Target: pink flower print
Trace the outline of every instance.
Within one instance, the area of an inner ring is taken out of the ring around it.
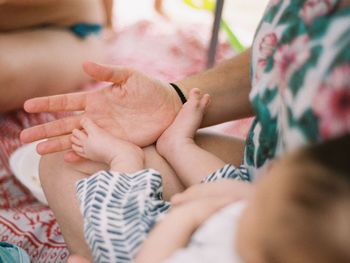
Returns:
[[[308,43],[310,38],[306,35],[302,35],[293,40],[292,44],[286,44],[279,47],[276,51],[274,55],[274,80],[275,84],[279,86],[282,89],[287,89],[288,81],[292,74],[297,70],[307,61],[310,56],[310,51]]]
[[[315,18],[328,14],[332,9],[336,3],[338,1],[336,0],[308,0],[304,3],[303,7],[300,12],[300,15],[303,20],[306,24],[308,24],[312,23]]]
[[[255,81],[259,81],[260,80],[262,75],[263,75],[267,62],[266,59],[259,59],[256,67],[255,68]]]
[[[265,59],[268,57],[272,56],[273,52],[275,49],[277,45],[277,37],[275,33],[270,33],[263,37],[259,45],[260,56]]]
[[[317,97],[314,98],[313,109],[319,120],[319,126],[321,138],[326,139],[345,134],[350,132],[350,64],[345,64],[340,66],[339,66],[332,72],[330,76],[321,88]]]

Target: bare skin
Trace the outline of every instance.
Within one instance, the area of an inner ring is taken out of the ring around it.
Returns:
[[[223,166],[226,163],[214,155],[200,148],[194,141],[194,135],[201,123],[205,109],[209,102],[209,95],[202,95],[198,89],[194,89],[190,92],[188,101],[182,108],[174,121],[161,136],[156,146],[168,150],[166,157],[171,166],[175,168],[175,172],[180,178],[184,177],[187,186],[198,182],[210,173]],[[119,172],[132,173],[150,167],[145,164],[145,155],[141,148],[127,141],[118,138],[96,125],[92,120],[85,118],[81,120],[82,130],[75,129],[71,138],[73,150],[80,156],[93,161],[104,163],[110,170]],[[193,169],[193,167],[198,167],[198,169]],[[86,257],[88,254],[82,254]],[[185,175],[181,174],[185,171]]]
[[[68,247],[72,254],[78,254],[90,259],[89,251],[83,237],[82,217],[79,210],[75,195],[75,183],[80,179],[87,177],[99,170],[109,168],[102,164],[89,161],[80,161],[76,163],[68,163],[63,160],[64,153],[49,154],[56,151],[69,150],[71,146],[70,136],[72,130],[81,128],[80,119],[85,116],[90,118],[102,128],[110,132],[119,133],[118,128],[113,129],[117,123],[124,119],[133,125],[128,128],[128,136],[145,145],[154,142],[173,120],[181,107],[181,103],[175,92],[165,83],[153,80],[138,73],[129,69],[93,65],[88,63],[84,68],[94,79],[116,82],[115,86],[104,88],[96,93],[70,94],[52,97],[47,97],[30,100],[25,104],[25,109],[30,112],[77,110],[84,112],[75,119],[69,118],[28,129],[22,132],[21,137],[22,141],[28,142],[44,138],[53,138],[50,142],[43,144],[38,148],[39,152],[47,154],[42,158],[40,168],[40,177],[46,196],[59,224]],[[177,82],[187,96],[191,89],[197,87],[211,96],[211,102],[207,109],[201,126],[205,126],[242,117],[246,117],[252,114],[248,96],[250,90],[249,73],[249,68],[250,50],[208,72]],[[243,157],[244,142],[228,136],[200,133],[195,136],[196,143],[202,148],[216,155],[226,163],[240,164]],[[173,169],[163,157],[159,155],[154,146],[143,147],[145,158],[145,166],[158,170],[163,178],[165,199],[169,199],[175,194],[181,192],[185,189]],[[131,115],[129,110],[122,106],[124,100],[129,100],[136,105],[138,110],[147,109],[148,113],[140,114],[136,111]],[[164,116],[170,116],[165,126],[163,121],[156,121],[150,126],[144,118],[153,113],[157,113],[153,117],[158,120],[157,114],[163,114],[159,119],[164,120]],[[142,98],[141,94],[154,98],[165,107],[160,112],[157,104],[153,110],[148,99]],[[120,101],[113,90],[117,88],[123,89],[126,95]],[[70,153],[65,155],[65,160],[73,161],[77,158]],[[98,114],[90,112],[91,106],[99,109]],[[146,133],[137,134],[141,129],[145,129]],[[90,95],[95,100],[88,100]],[[101,115],[105,121],[101,122]],[[142,87],[137,83],[143,83]]]
[[[157,141],[157,150],[168,162],[173,168],[178,177],[183,183],[187,187],[197,184],[207,175],[224,166],[226,163],[216,156],[201,148],[194,142],[194,137],[202,121],[205,110],[209,103],[209,94],[202,95],[199,89],[194,89],[190,91],[188,100],[181,109],[172,123],[162,134]],[[85,118],[81,120],[82,130],[74,129],[71,138],[73,151],[78,155],[86,159],[103,163],[109,166],[111,170],[126,173],[133,173],[148,167],[144,167],[144,154],[141,148],[130,142],[119,138],[104,130],[97,125],[90,119]]]
[[[55,0],[49,0],[45,1],[41,0],[34,0],[30,1],[20,0],[5,0],[5,3],[0,4],[0,14],[1,18],[0,25],[0,31],[4,31],[21,30],[31,28],[42,25],[52,25],[56,27],[64,27],[83,22],[104,24],[106,20],[105,12],[103,6],[103,2],[100,0],[63,0],[59,1]]]
[[[199,89],[194,89],[190,91],[188,101],[182,108],[173,122],[160,137],[157,142],[157,148],[162,156],[163,155],[174,169],[176,173],[186,187],[190,187],[198,183],[209,174],[224,166],[225,162],[216,156],[209,152],[204,150],[196,145],[194,138],[195,134],[201,123],[205,110],[209,103],[209,94],[202,95]],[[197,199],[185,204],[180,205],[177,203],[176,207],[166,216],[165,220],[156,225],[142,246],[134,262],[162,262],[180,247],[184,247],[189,241],[193,231],[207,219],[211,215],[219,209],[232,202],[232,198],[228,195],[222,197]],[[167,236],[171,242],[165,242],[163,237]],[[172,226],[177,225],[176,231]],[[194,216],[193,211],[196,211]]]
[[[109,133],[97,126],[94,122],[89,119],[83,119],[81,123],[84,130],[75,129],[71,138],[73,144],[72,147],[76,153],[84,158],[94,161],[103,163],[109,166],[109,170],[125,173],[132,173],[144,169],[144,154],[141,148],[127,141],[118,138]]]
[[[82,63],[87,60],[104,61],[103,51],[104,42],[98,37],[91,37],[85,40],[79,39],[70,32],[66,27],[79,22],[104,24],[105,20],[105,14],[101,1],[91,0],[65,0],[61,1],[53,0],[46,1],[38,0],[29,1],[15,0],[0,1],[0,65],[1,69],[0,76],[0,113],[21,108],[25,100],[33,97],[70,92],[75,90],[88,79],[81,69]],[[42,28],[43,24],[47,27]]]
[[[81,255],[86,258],[90,258],[90,253],[83,236],[83,221],[76,198],[75,184],[79,180],[90,176],[100,170],[104,170],[109,169],[107,165],[90,161],[83,161],[76,163],[68,163],[63,160],[63,153],[47,154],[42,157],[40,165],[40,179],[50,207],[54,212],[61,229],[67,245],[71,253]],[[196,138],[196,143],[204,146],[203,149],[211,151],[214,154],[221,157],[226,163],[240,164],[243,153],[243,142],[239,140],[212,134],[199,134]],[[164,197],[167,201],[175,194],[184,191],[185,188],[180,181],[172,168],[163,157],[159,155],[154,146],[151,146],[143,148],[145,159],[144,167],[151,167],[161,173],[163,179]],[[242,189],[239,183],[236,190],[239,194]],[[227,190],[232,193],[232,184],[231,188]],[[239,149],[234,151],[232,156],[232,149]]]
[[[305,164],[301,165],[294,157],[299,153],[296,152],[277,161],[266,174],[262,175],[254,185],[242,182],[240,187],[246,189],[235,196],[232,192],[238,187],[230,181],[225,182],[219,181],[214,183],[192,186],[183,193],[178,194],[171,199],[172,209],[152,230],[140,249],[135,262],[147,262],[154,263],[163,262],[177,251],[187,246],[194,232],[212,215],[220,209],[241,199],[245,200],[246,206],[238,222],[237,232],[235,236],[237,246],[236,250],[240,254],[242,262],[253,263],[284,262],[332,262],[324,258],[324,253],[320,253],[320,250],[310,251],[310,247],[305,248],[305,244],[298,246],[295,236],[302,240],[305,233],[301,232],[297,233],[298,221],[303,225],[314,224],[319,224],[322,229],[330,226],[329,221],[319,223],[309,217],[310,221],[305,221],[305,217],[302,215],[303,211],[295,201],[295,191],[308,193],[310,189],[300,186],[306,182],[301,178],[305,178]],[[307,168],[317,176],[321,176],[322,170],[318,164],[306,163]],[[342,208],[342,213],[347,210]],[[280,244],[277,249],[276,243]],[[174,232],[174,225],[177,226]],[[275,240],[276,244],[270,241]],[[314,198],[315,194],[310,194]]]
[[[173,168],[183,184],[187,187],[200,183],[205,176],[210,174],[218,169],[222,168],[226,164],[221,159],[197,146],[194,140],[195,133],[199,128],[203,118],[205,110],[209,104],[210,98],[209,94],[202,95],[199,89],[194,89],[190,91],[188,100],[184,105],[176,117],[174,121],[162,134],[157,141],[157,150],[168,162]]]
[[[211,94],[212,101],[203,120],[202,127],[209,125],[252,115],[251,107],[249,103],[248,96],[250,90],[249,69],[250,50],[241,55],[221,65],[210,71],[177,82],[186,96],[192,88],[199,87],[203,92]],[[74,186],[76,181],[89,175],[98,170],[107,168],[103,165],[85,161],[74,164],[68,164],[63,161],[63,154],[51,154],[44,157],[41,162],[41,180],[51,207],[57,218],[70,251],[85,255],[79,251],[89,254],[87,248],[84,244],[82,232],[82,219],[75,200],[75,190]],[[74,128],[81,128],[80,122],[75,122],[65,119],[57,125],[50,124],[25,131],[22,135],[22,140],[28,142],[42,138],[53,138],[56,143],[48,143],[37,149],[42,153],[48,153],[70,148],[69,137],[54,138],[56,136],[70,134]],[[243,154],[243,142],[235,140],[230,141],[225,138],[209,135],[196,137],[198,144],[218,156],[226,162],[237,164],[241,161]],[[75,104],[71,101],[74,95],[66,95],[57,99],[51,97],[29,101],[26,108],[30,112],[74,110],[83,110],[86,115],[88,111],[84,95],[78,99],[79,103]],[[166,162],[155,150],[154,146],[143,148],[145,155],[145,165],[157,169],[162,173],[165,184],[165,192],[169,197],[183,189],[171,167]],[[207,186],[196,186],[192,187],[182,195],[175,195],[174,200],[181,203],[193,197],[192,193],[197,193],[201,195],[206,195],[210,189],[217,195],[218,189],[222,189],[220,185],[211,184]],[[237,187],[237,192],[242,194],[239,190],[241,185],[235,182],[222,192],[233,195],[232,191]],[[105,75],[100,72],[107,72],[103,70],[94,75]],[[106,122],[113,123],[113,119],[111,118]],[[118,114],[127,115],[127,111]],[[148,84],[143,87],[148,89]],[[100,105],[105,106],[100,100]],[[64,128],[67,123],[69,128]],[[108,72],[108,76],[114,75]],[[126,80],[122,84],[128,84]],[[113,82],[112,77],[108,80]],[[157,132],[160,127],[156,127]],[[109,90],[106,94],[110,94]],[[139,123],[143,120],[139,119]],[[120,75],[120,72],[115,74]]]
[[[99,40],[95,38],[88,39],[83,41],[77,38],[69,32],[65,30],[41,29],[29,30],[16,33],[0,33],[0,53],[3,53],[0,60],[0,65],[6,64],[6,66],[1,66],[2,70],[0,74],[0,95],[0,112],[5,112],[22,107],[25,100],[36,96],[51,95],[67,92],[77,89],[80,85],[89,79],[81,69],[81,65],[86,58],[99,60],[103,59],[102,52],[103,43]],[[91,53],[91,49],[96,50]],[[69,54],[69,60],[66,59]]]
[[[86,63],[84,67],[85,71],[96,80],[112,82],[112,85],[100,90],[81,93],[75,93],[56,96],[37,98],[26,101],[24,105],[25,110],[30,113],[43,112],[72,111],[82,111],[82,114],[72,117],[65,118],[24,130],[21,134],[21,140],[26,143],[50,137],[50,141],[40,143],[37,150],[40,154],[44,154],[71,149],[70,137],[72,129],[81,128],[80,119],[85,116],[90,118],[103,128],[115,135],[128,140],[140,146],[146,146],[155,142],[160,135],[171,123],[181,107],[181,103],[175,91],[170,85],[151,78],[129,68],[123,68],[92,63]],[[211,97],[211,103],[206,112],[201,126],[203,127],[254,115],[249,100],[250,82],[249,71],[250,50],[247,51],[209,71],[183,80],[178,83],[185,95],[193,88],[198,87],[204,93],[208,93]],[[77,159],[67,155],[66,161],[73,161]]]
[[[156,11],[160,14],[164,15],[163,4],[163,0],[155,0],[154,3],[154,7]]]

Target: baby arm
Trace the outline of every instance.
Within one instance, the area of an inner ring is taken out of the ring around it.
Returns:
[[[196,229],[218,210],[229,204],[231,200],[227,198],[214,198],[212,199],[204,198],[199,200],[193,201],[180,206],[177,206],[170,211],[152,230],[145,241],[143,243],[135,259],[135,263],[158,263],[162,262],[169,257],[175,252],[181,248],[186,247]]]
[[[182,182],[187,186],[199,183],[205,176],[224,166],[225,164],[221,159],[197,146],[194,141],[194,136],[202,121],[204,113],[210,99],[208,94],[202,95],[199,89],[192,89],[189,94],[188,101],[185,103],[172,124],[166,129],[157,142],[157,150],[171,165]]]
[[[74,129],[71,138],[72,144],[72,148],[79,156],[98,162],[102,162],[108,164],[111,170],[120,172],[131,173],[144,169],[144,154],[141,148],[127,141],[116,138],[106,131],[97,126],[92,120],[85,118],[80,122],[84,130]]]

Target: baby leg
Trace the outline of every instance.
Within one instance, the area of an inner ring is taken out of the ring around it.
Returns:
[[[180,111],[174,121],[162,135],[158,140],[157,145],[157,149],[162,156],[169,162],[182,182],[187,186],[198,183],[207,175],[224,166],[224,162],[214,155],[200,148],[194,141],[194,136],[202,121],[205,109],[209,102],[209,94],[202,95],[199,89],[193,89],[190,92],[188,101]]]
[[[202,95],[199,89],[194,89],[190,91],[189,97],[187,103],[185,103],[172,124],[167,128],[159,139],[157,145],[157,147],[162,153],[163,147],[183,147],[183,144],[194,143],[194,136],[202,121],[206,106],[208,105],[210,99],[208,94]],[[165,151],[168,149],[164,149]]]
[[[108,164],[114,171],[130,173],[135,172],[144,168],[144,154],[141,148],[127,141],[122,140],[113,136],[109,133],[96,125],[92,120],[85,118],[80,122],[85,131],[75,129],[71,138],[73,150],[79,155],[83,157],[94,161]]]

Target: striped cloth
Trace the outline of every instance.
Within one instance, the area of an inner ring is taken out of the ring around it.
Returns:
[[[124,263],[131,262],[145,238],[156,222],[170,209],[169,202],[163,200],[162,195],[162,182],[161,175],[156,171],[152,169],[146,169],[132,174],[128,174],[111,171],[101,171],[85,179],[80,180],[77,184],[77,196],[80,203],[80,209],[84,219],[84,232],[85,238],[92,252],[94,262],[109,262]],[[243,167],[236,168],[232,165],[228,164],[205,178],[202,182],[206,183],[222,179],[249,180],[248,173]]]

